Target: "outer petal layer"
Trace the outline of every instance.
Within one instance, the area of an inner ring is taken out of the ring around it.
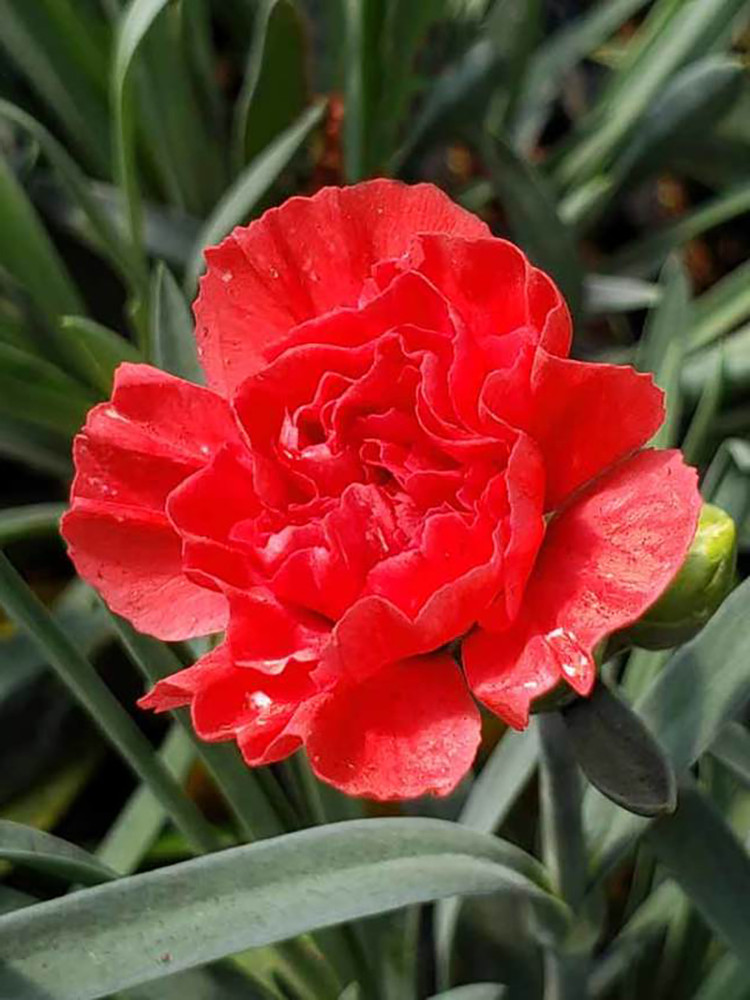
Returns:
[[[292,664],[283,674],[272,676],[233,664],[226,645],[222,644],[199,660],[191,667],[161,680],[139,702],[140,707],[160,712],[190,705],[194,728],[198,736],[208,741],[236,740],[248,764],[255,766],[272,762],[287,756],[299,747],[302,741],[300,735],[287,732],[288,724],[301,704],[315,695],[316,691],[310,679],[308,670],[299,664]]]
[[[678,451],[644,451],[630,458],[597,481],[551,522],[525,595],[520,615],[507,630],[495,633],[478,628],[463,643],[463,658],[469,685],[478,698],[516,729],[527,725],[531,702],[564,680],[580,694],[588,694],[595,676],[593,649],[602,638],[636,620],[662,593],[681,566],[694,535],[701,502],[696,486],[696,471],[684,465]]]
[[[664,420],[663,394],[650,375],[642,374],[627,366],[588,363],[553,356],[541,350],[537,356],[532,376],[531,432],[543,454],[547,475],[547,510],[555,509],[573,492],[613,464],[648,442]]]
[[[80,575],[97,588],[112,609],[130,620],[137,628],[169,641],[220,630],[226,621],[226,600],[219,594],[195,585],[183,573],[180,541],[165,515],[166,497],[180,483],[203,465],[223,442],[238,439],[233,419],[226,401],[214,393],[144,365],[123,365],[117,370],[112,400],[93,409],[75,444],[76,475],[71,492],[71,509],[64,517],[61,529]]]
[[[467,691],[460,672],[448,653],[436,654],[398,662],[387,667],[364,684],[340,687],[325,702],[312,721],[307,739],[307,750],[313,769],[320,778],[349,794],[382,800],[412,798],[427,794],[447,794],[454,788],[472,764],[480,739],[480,716]]]
[[[211,387],[229,394],[242,380],[266,365],[268,348],[296,325],[340,307],[357,305],[371,270],[377,262],[404,255],[415,233],[439,232],[470,237],[488,236],[486,224],[456,205],[438,189],[428,184],[409,186],[387,180],[376,180],[348,188],[324,188],[311,198],[294,197],[279,208],[268,211],[249,227],[236,229],[222,244],[206,253],[208,266],[195,307],[199,353]]]

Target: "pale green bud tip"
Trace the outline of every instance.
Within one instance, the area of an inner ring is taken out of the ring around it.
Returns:
[[[666,591],[636,624],[626,630],[627,637],[635,645],[651,649],[671,648],[690,639],[704,626],[734,586],[736,569],[737,535],[735,523],[727,513],[712,504],[703,504],[695,536],[683,566]]]

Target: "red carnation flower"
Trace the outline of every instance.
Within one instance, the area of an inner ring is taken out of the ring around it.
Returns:
[[[595,678],[592,649],[608,634],[634,621],[654,602],[680,568],[693,536],[700,506],[695,474],[675,451],[639,451],[663,420],[662,394],[648,377],[629,368],[570,361],[570,315],[555,285],[514,246],[491,236],[486,226],[433,187],[380,180],[289,201],[207,252],[208,269],[196,304],[197,336],[209,387],[204,389],[140,364],[119,367],[111,402],[95,407],[75,445],[76,478],[63,530],[79,572],[135,627],[171,641],[227,629],[224,642],[192,667],[157,684],[140,704],[161,711],[189,703],[197,733],[207,740],[235,739],[250,766],[277,761],[304,745],[317,775],[348,793],[384,799],[448,793],[471,765],[480,737],[480,716],[470,692],[513,727],[526,726],[532,702],[562,682],[586,696]],[[463,671],[453,656],[460,641]]]

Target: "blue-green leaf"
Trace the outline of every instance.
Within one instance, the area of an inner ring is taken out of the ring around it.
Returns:
[[[0,994],[9,993],[19,1000],[40,1000],[52,989],[56,1000],[90,1000],[252,947],[290,938],[307,931],[412,904],[457,894],[500,892],[528,903],[551,931],[563,932],[566,908],[543,888],[544,875],[538,864],[520,850],[491,837],[435,820],[383,819],[339,823],[233,849],[86,890],[0,918]]]

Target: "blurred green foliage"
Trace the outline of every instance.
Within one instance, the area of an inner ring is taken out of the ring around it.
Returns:
[[[27,977],[0,970],[0,995],[17,1000],[72,1000],[100,996],[194,1000],[231,998],[413,1000],[456,982],[484,980],[456,998],[510,997],[532,1000],[543,995],[539,940],[519,918],[519,893],[543,924],[554,909],[543,872],[492,831],[535,853],[540,832],[526,790],[539,760],[537,733],[504,736],[477,780],[441,806],[418,803],[411,812],[460,820],[450,832],[428,823],[371,836],[356,823],[364,807],[317,785],[299,762],[250,774],[230,747],[196,747],[184,717],[144,737],[126,709],[142,685],[189,662],[202,650],[147,641],[110,617],[62,560],[55,528],[70,477],[70,441],[90,405],[108,396],[113,370],[123,360],[145,360],[188,378],[199,379],[189,313],[206,246],[290,195],[377,175],[432,181],[518,243],[561,284],[575,316],[577,356],[636,364],[668,391],[669,411],[658,445],[682,447],[701,472],[703,497],[730,512],[738,528],[740,577],[746,576],[750,529],[750,104],[748,0],[68,0],[0,0],[0,450],[4,474],[0,542],[32,582],[36,597],[5,560],[0,566],[3,601],[36,641],[5,626],[0,643],[0,857],[14,865],[0,898],[0,954]],[[743,584],[694,643],[676,652],[621,652],[604,667],[687,783],[677,815],[649,825],[586,792],[582,834],[565,826],[569,817],[542,812],[561,829],[558,854],[543,845],[542,858],[552,874],[576,855],[576,835],[585,836],[587,851],[570,948],[586,969],[577,998],[731,1000],[750,997],[750,861],[743,845],[750,831],[750,739],[745,724],[750,692],[750,591]],[[63,895],[66,883],[100,882],[218,846],[254,841],[321,821],[355,820],[350,839],[326,827],[313,838],[240,848],[143,877]],[[177,912],[187,956],[144,962],[144,933]],[[482,887],[479,871],[499,896],[437,905],[433,929],[415,910],[365,922],[354,918]],[[112,959],[93,977],[78,966],[97,947]],[[542,739],[542,769],[548,782],[565,769]],[[187,972],[190,953],[218,960],[253,944],[255,950]],[[149,924],[135,918],[140,891],[149,902]],[[233,886],[245,877],[253,887],[237,904]],[[136,786],[118,767],[117,753],[138,773]],[[295,861],[300,879],[271,877]],[[86,725],[76,699],[105,733]],[[31,827],[66,834],[78,847]],[[200,903],[179,911],[189,890]]]

